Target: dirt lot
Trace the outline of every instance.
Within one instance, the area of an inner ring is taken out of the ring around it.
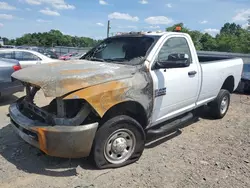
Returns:
[[[22,96],[22,92],[12,96],[0,98],[0,187],[22,188],[36,187],[40,188],[49,187],[85,188],[104,187],[168,187],[235,187],[250,187],[250,97],[234,94],[232,98],[230,110],[223,120],[212,120],[203,116],[196,122],[160,139],[148,143],[143,155],[139,161],[131,165],[119,169],[97,170],[92,167],[86,159],[77,160],[61,159],[45,156],[38,150],[25,143],[14,134],[9,124],[8,113],[8,104],[14,101],[18,96]]]

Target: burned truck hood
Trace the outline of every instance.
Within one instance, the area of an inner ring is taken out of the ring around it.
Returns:
[[[111,81],[128,78],[133,76],[136,71],[136,66],[131,66],[125,65],[112,63],[96,62],[84,60],[75,60],[73,61],[65,61],[48,64],[44,64],[23,69],[12,74],[12,77],[21,81],[27,83],[40,87],[43,91],[46,97],[59,97],[76,90],[99,84]]]

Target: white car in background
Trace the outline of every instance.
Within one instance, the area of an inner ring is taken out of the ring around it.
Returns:
[[[50,58],[38,52],[32,50],[18,49],[1,49],[0,52],[0,58],[13,59],[18,60],[22,68],[27,68],[25,67],[33,66],[38,64],[42,64],[49,63],[58,62],[58,60]]]

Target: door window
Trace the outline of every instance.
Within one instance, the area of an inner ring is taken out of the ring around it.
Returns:
[[[0,57],[2,58],[11,59],[15,58],[13,56],[13,51],[9,51],[5,52],[4,51],[0,51]]]
[[[189,47],[189,46],[186,39],[182,37],[174,37],[169,39],[164,43],[164,44],[161,49],[158,55],[158,60],[162,61],[166,61],[173,60],[170,58],[174,55],[181,54],[185,55],[184,54],[188,55],[188,60],[191,64],[192,60],[191,53]]]
[[[20,61],[37,61],[41,60],[39,57],[29,52],[24,52],[19,51],[15,52],[15,59],[19,60]]]

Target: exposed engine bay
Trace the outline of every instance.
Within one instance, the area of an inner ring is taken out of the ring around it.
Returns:
[[[18,107],[21,113],[33,120],[36,120],[43,123],[47,124],[51,126],[57,125],[72,126],[76,126],[95,122],[99,119],[98,115],[89,104],[85,100],[81,99],[72,99],[64,100],[61,98],[56,98],[52,100],[49,104],[45,106],[39,107],[34,100],[35,96],[40,89],[39,87],[33,86],[29,84],[25,84],[26,90],[26,95],[18,100]]]

